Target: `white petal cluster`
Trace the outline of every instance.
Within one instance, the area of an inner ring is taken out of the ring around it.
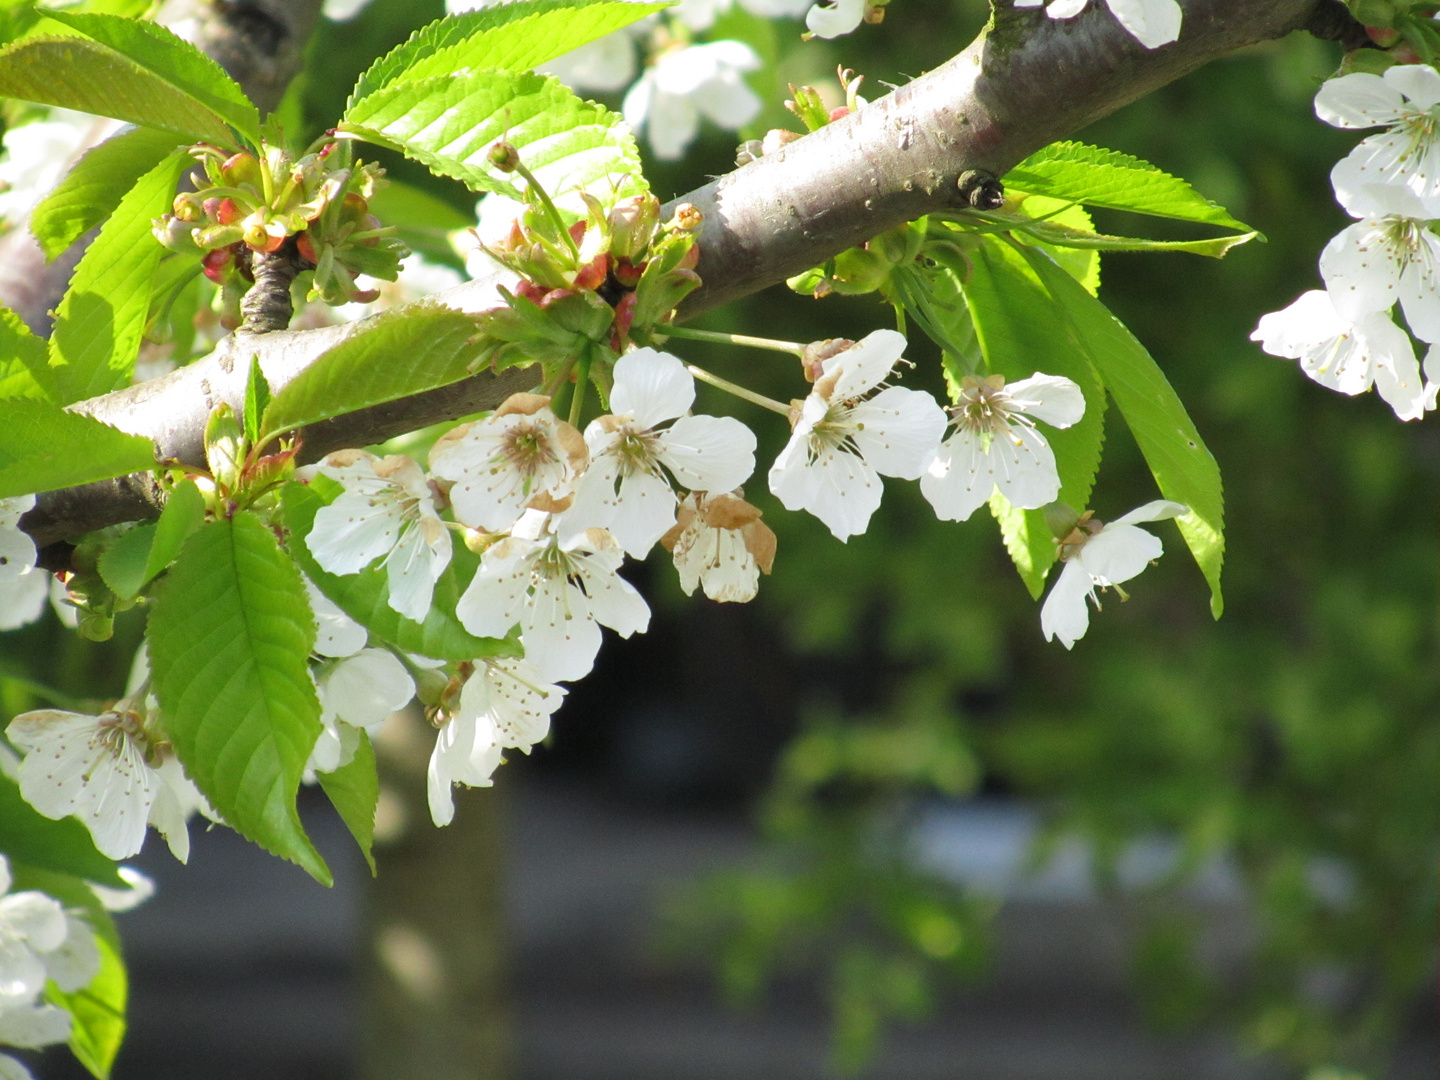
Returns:
[[[1106,0],[1107,5],[1114,16],[1128,32],[1148,48],[1153,49],[1176,40],[1180,34],[1183,12],[1176,0]],[[1053,19],[1068,19],[1077,15],[1087,7],[1089,0],[1048,0],[1015,0],[1015,8],[1027,8],[1045,6],[1047,15]]]
[[[921,478],[947,425],[944,412],[928,393],[891,386],[877,391],[900,361],[906,344],[904,336],[893,330],[878,330],[846,350],[824,361],[823,372],[796,414],[791,439],[769,470],[769,487],[788,510],[806,510],[821,520],[840,541],[864,532],[882,497],[881,475],[910,480]]]
[[[1316,95],[1315,108],[1321,119],[1340,128],[1385,127],[1385,132],[1366,138],[1331,171],[1337,201],[1357,220],[1333,238],[1321,254],[1319,268],[1327,291],[1306,293],[1287,309],[1264,316],[1252,337],[1270,354],[1301,360],[1302,371],[1321,384],[1351,395],[1375,388],[1402,421],[1416,419],[1435,407],[1439,364],[1427,356],[1423,379],[1410,338],[1392,319],[1397,300],[1410,333],[1433,347],[1440,339],[1440,238],[1432,228],[1440,212],[1440,74],[1427,64],[1393,66],[1382,75],[1354,73],[1327,81]]]
[[[68,911],[55,899],[39,891],[10,892],[13,882],[7,859],[0,854],[0,1044],[29,1049],[65,1042],[70,1036],[70,1016],[64,1009],[38,1002],[48,980],[65,992],[74,992],[88,985],[99,971],[100,958],[92,929],[79,915]],[[21,1063],[6,1055],[0,1055],[0,1076],[26,1078],[32,1076]]]
[[[1060,429],[1074,425],[1083,417],[1086,402],[1078,385],[1064,377],[1037,374],[1006,386],[1003,376],[994,375],[982,380],[965,376],[956,405],[951,410],[956,431],[935,450],[920,480],[921,490],[941,520],[964,521],[997,490],[1014,506],[1022,509],[1039,508],[1055,500],[1061,486],[1052,449],[1034,424],[1037,419]]]
[[[123,859],[141,851],[148,825],[153,825],[166,840],[174,857],[183,863],[189,855],[188,818],[197,810],[214,816],[169,749],[147,726],[152,713],[139,694],[121,701],[100,716],[57,710],[36,710],[14,717],[5,731],[10,742],[27,753],[19,764],[18,778],[22,796],[40,813],[55,820],[74,815],[89,829],[98,851],[113,859]]]
[[[670,476],[690,490],[726,492],[740,486],[754,471],[755,436],[735,418],[687,415],[695,399],[694,378],[676,356],[643,347],[624,356],[616,363],[610,401],[611,413],[592,422],[584,434],[591,461],[578,486],[567,520],[607,529],[630,557],[641,560],[676,523],[677,498]]]
[[[1158,521],[1189,513],[1186,505],[1157,499],[1103,526],[1086,515],[1072,533],[1061,540],[1062,572],[1041,609],[1041,627],[1047,641],[1058,637],[1068,650],[1085,633],[1089,624],[1088,600],[1100,608],[1097,590],[1116,586],[1136,576],[1163,553],[1162,542],[1148,531],[1138,528],[1136,523]]]
[[[509,536],[486,549],[478,572],[457,604],[456,614],[469,633],[485,637],[503,637],[518,623],[526,658],[542,682],[572,681],[589,674],[601,642],[601,624],[626,637],[648,628],[650,610],[635,588],[617,574],[624,553],[607,530],[592,527],[574,536],[564,536],[555,515],[532,509],[515,525]]]
[[[745,82],[742,74],[762,66],[756,52],[743,42],[727,40],[689,46],[662,54],[625,95],[622,108],[626,122],[638,133],[643,129],[656,156],[662,160],[678,160],[697,135],[702,116],[725,130],[736,131],[754,119],[760,112],[762,101]]]
[[[350,762],[359,746],[359,732],[364,731],[373,738],[391,714],[407,705],[415,694],[415,682],[402,662],[387,649],[366,647],[369,638],[366,630],[337,607],[307,580],[307,591],[318,629],[315,651],[323,659],[314,673],[321,709],[322,731],[306,765],[307,773],[332,772]]]
[[[19,519],[34,506],[36,498],[32,495],[0,499],[0,630],[16,629],[39,618],[44,608],[51,581],[50,575],[35,566],[37,554],[33,540],[18,527]]]
[[[501,762],[504,748],[519,749],[526,752],[549,733],[550,718],[563,701],[566,690],[542,680],[532,665],[523,660],[482,660],[477,663],[460,691],[458,707],[440,729],[428,769],[427,784],[429,808],[435,825],[448,825],[453,818],[453,787],[457,784],[468,786],[490,786],[493,771]]]
[[[344,450],[328,456],[318,470],[346,488],[335,501],[317,512],[314,525],[305,541],[320,568],[337,575],[354,574],[383,557],[389,586],[389,606],[414,621],[423,621],[430,607],[434,584],[451,561],[452,547],[448,529],[439,517],[425,475],[416,463],[402,454],[380,458],[361,450]]]

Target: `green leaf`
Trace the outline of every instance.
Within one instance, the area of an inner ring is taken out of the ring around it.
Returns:
[[[1093,251],[1180,252],[1192,253],[1221,259],[1233,248],[1256,238],[1261,234],[1253,231],[1224,237],[1185,241],[1157,241],[1140,238],[1113,236],[1068,227],[1053,220],[1026,225],[1022,231],[1048,247]]]
[[[129,383],[147,320],[155,274],[165,250],[151,233],[151,220],[170,210],[177,181],[191,159],[183,152],[172,153],[146,173],[121,200],[118,208],[81,259],[58,310],[50,344],[50,366],[61,404],[104,394]]]
[[[260,139],[260,119],[258,111],[239,86],[220,65],[191,44],[156,22],[102,14],[84,14],[48,8],[45,15],[133,62],[204,108],[254,143]]]
[[[379,59],[358,80],[350,100],[351,105],[380,88],[402,82],[492,69],[527,70],[671,5],[667,3],[595,2],[588,0],[520,0],[438,20],[413,33],[409,39]]]
[[[284,519],[290,534],[289,551],[309,579],[332,601],[376,636],[405,651],[441,660],[472,660],[482,657],[515,656],[521,651],[512,639],[479,638],[468,633],[454,615],[456,602],[469,582],[479,560],[462,545],[457,544],[451,564],[436,582],[431,609],[423,625],[400,615],[389,607],[387,574],[383,566],[368,568],[352,575],[331,575],[318,566],[305,542],[319,509],[330,501],[316,489],[324,485],[318,481],[308,486],[294,481],[284,486]]]
[[[398,181],[392,181],[369,200],[369,210],[388,226],[396,227],[398,238],[426,260],[464,270],[464,262],[449,241],[449,234],[475,225],[475,215],[463,213],[447,202],[423,190]]]
[[[46,999],[71,1013],[72,1029],[68,1045],[82,1065],[98,1080],[108,1080],[115,1059],[121,1047],[127,1029],[128,977],[118,946],[97,933],[97,947],[100,957],[100,970],[88,986],[72,993],[62,991],[52,983],[46,990]]]
[[[148,580],[146,571],[156,531],[155,523],[146,523],[134,527],[116,537],[105,549],[98,560],[98,570],[103,580],[117,596],[127,600],[135,598]]]
[[[1022,216],[1033,220],[1015,231],[1023,241],[1032,243],[1049,252],[1059,265],[1084,285],[1092,295],[1097,295],[1100,284],[1100,251],[1048,242],[1049,237],[1041,234],[1053,229],[1060,229],[1065,234],[1076,232],[1083,234],[1094,232],[1093,220],[1083,206],[1041,196],[1029,196],[1021,204]]]
[[[332,348],[276,394],[264,416],[262,425],[265,440],[305,425],[442,386],[467,377],[478,350],[470,343],[478,328],[476,317],[448,308],[436,301],[425,301],[385,313]]]
[[[203,524],[205,508],[204,498],[193,480],[183,480],[175,485],[168,498],[156,524],[155,531],[145,566],[144,579],[147,583],[164,570],[179,554],[185,541]]]
[[[1039,373],[1068,377],[1079,385],[1086,399],[1086,413],[1079,422],[1068,429],[1042,428],[1054,452],[1061,483],[1058,499],[1080,509],[1087,505],[1102,451],[1105,385],[1076,337],[1065,311],[1016,249],[997,237],[984,237],[971,254],[971,276],[964,286],[982,351],[992,371],[1012,382]],[[1002,501],[1001,512],[996,514],[1008,550],[1032,596],[1038,598],[1055,556],[1055,545],[1041,509],[1013,512]],[[1046,263],[1082,294],[1084,287],[1046,258]]]
[[[352,761],[331,773],[317,773],[318,781],[361,849],[373,876],[377,873],[372,851],[375,816],[379,795],[379,783],[374,750],[366,733],[362,730],[359,734],[359,746]]]
[[[493,191],[518,198],[519,189],[488,161],[487,151],[502,137],[517,147],[525,164],[552,196],[580,187],[608,183],[622,196],[646,190],[634,141],[620,117],[598,105],[581,100],[557,80],[527,73],[487,71],[471,74],[407,81],[376,90],[349,108],[340,129],[408,155],[437,173],[462,181],[475,190]]]
[[[252,446],[259,446],[261,419],[271,400],[271,390],[260,366],[258,354],[253,354],[247,381],[246,395],[243,418],[246,438]]]
[[[111,117],[136,124],[170,131],[190,141],[209,141],[221,146],[235,146],[236,140],[219,116],[154,73],[99,42],[76,36],[36,35],[16,42],[0,50],[0,95]]]
[[[148,624],[153,680],[166,730],[187,773],[229,825],[277,855],[294,861],[325,885],[333,883],[330,872],[304,832],[294,803],[305,764],[321,731],[319,702],[307,665],[317,631],[299,573],[260,518],[242,510],[231,519],[210,522],[189,538],[154,601]]]
[[[125,1036],[128,995],[128,979],[121,952],[121,944],[112,919],[90,887],[74,876],[51,872],[33,865],[15,864],[12,868],[14,876],[14,891],[37,890],[57,899],[67,908],[79,911],[94,931],[100,959],[99,971],[89,984],[74,992],[63,992],[52,982],[46,986],[45,1000],[71,1013],[72,1028],[69,1046],[80,1061],[97,1080],[106,1080]],[[128,885],[122,878],[120,888]]]
[[[0,498],[46,491],[151,469],[155,466],[154,447],[149,439],[123,433],[89,416],[68,412],[46,402],[29,400],[0,400]]]
[[[1247,232],[1251,227],[1229,215],[1224,208],[1205,198],[1185,181],[1169,175],[1149,163],[1126,154],[1074,142],[1057,142],[1040,150],[1011,170],[1003,179],[1008,190],[1149,215],[1224,226]]]
[[[123,197],[141,177],[177,148],[177,139],[173,133],[146,128],[137,128],[114,137],[89,150],[50,194],[31,213],[29,227],[48,259],[54,259],[84,233],[116,211]]]
[[[58,873],[68,874],[117,888],[125,888],[125,881],[118,875],[116,864],[98,851],[87,828],[73,816],[54,821],[42,815],[23,799],[16,781],[0,772],[0,851],[11,860]]]
[[[1224,548],[1223,493],[1220,468],[1204,443],[1179,398],[1148,351],[1099,301],[1089,295],[1039,252],[1026,252],[1028,262],[1064,309],[1134,435],[1164,497],[1188,506],[1191,512],[1175,520],[1211,590],[1211,611],[1218,619],[1223,609],[1221,578]],[[1070,502],[1078,510],[1084,503]]]
[[[7,308],[0,307],[0,401],[18,398],[50,400],[51,396],[47,388],[50,376],[47,360],[48,347],[45,340],[34,335],[16,313]]]

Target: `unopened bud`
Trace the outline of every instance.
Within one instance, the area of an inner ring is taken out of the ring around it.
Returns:
[[[182,192],[176,196],[172,204],[172,211],[175,218],[185,222],[198,222],[206,216],[204,201],[196,194],[192,192]]]
[[[703,213],[691,203],[683,202],[676,206],[671,224],[675,228],[685,231],[692,231],[700,226],[703,221]]]
[[[521,159],[518,150],[508,141],[501,140],[495,143],[489,150],[487,156],[490,163],[501,172],[512,173],[518,169],[521,163]]]
[[[171,215],[167,215],[152,222],[152,232],[156,239],[168,250],[178,252],[194,251],[196,247],[194,236],[196,226]]]
[[[258,160],[253,155],[246,152],[239,152],[226,159],[221,168],[221,173],[228,186],[238,186],[248,184],[258,191],[262,188],[261,172]]]
[[[854,346],[855,342],[849,338],[817,340],[806,345],[801,360],[804,376],[808,382],[813,383],[824,374],[824,362],[829,359],[846,351]]]
[[[620,201],[611,210],[608,216],[608,223],[612,235],[611,252],[620,259],[633,259],[646,251],[658,226],[660,206],[658,199],[651,195],[638,195]]]
[[[208,280],[218,284],[222,282],[228,271],[234,259],[234,249],[230,247],[224,247],[214,250],[208,251],[201,261],[202,271]]]
[[[313,265],[318,265],[318,255],[311,234],[307,231],[298,234],[296,238],[296,249],[301,258]]]

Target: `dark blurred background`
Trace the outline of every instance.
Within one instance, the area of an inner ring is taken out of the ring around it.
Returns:
[[[1436,686],[1438,433],[1434,419],[1402,425],[1374,395],[1349,400],[1318,387],[1247,340],[1258,318],[1318,284],[1316,255],[1347,220],[1329,195],[1327,171],[1355,139],[1316,122],[1309,102],[1339,49],[1298,35],[1218,62],[1079,134],[1183,176],[1267,236],[1218,262],[1187,255],[1107,255],[1101,296],[1159,359],[1219,461],[1227,484],[1226,616],[1212,623],[1204,584],[1172,528],[1160,526],[1168,555],[1102,612],[1072,653],[1042,641],[1037,612],[986,519],[939,524],[912,484],[892,484],[868,533],[842,546],[813,518],[783,513],[757,478],[749,491],[780,538],[775,572],[748,607],[684,599],[662,550],[631,574],[656,612],[648,635],[607,642],[595,674],[574,688],[548,744],[502,770],[495,789],[459,794],[457,824],[438,841],[414,798],[426,733],[413,720],[384,739],[378,885],[321,799],[307,803],[308,822],[338,875],[331,892],[220,828],[197,838],[190,867],[177,867],[153,841],[138,863],[160,883],[157,898],[120,921],[132,970],[133,1026],[115,1080],[465,1076],[552,1080],[867,1076],[1009,1080],[1434,1077],[1438,1058],[1433,1001],[1440,701]],[[756,132],[785,122],[783,84],[822,79],[837,60],[866,74],[872,96],[949,58],[983,23],[983,4],[898,0],[883,26],[795,51],[796,24],[762,22],[735,8],[709,36],[741,35],[782,60],[754,80],[771,104]],[[439,4],[376,0],[355,22],[322,26],[296,106],[317,130],[332,122],[357,71],[441,10]],[[701,324],[800,339],[863,335],[891,318],[873,299],[813,301],[772,289]],[[6,661],[64,688],[122,681],[139,626],[124,623],[112,648],[80,642],[51,620],[0,642]],[[1106,519],[1157,496],[1133,442],[1113,411],[1093,509]],[[656,168],[655,189],[667,198],[731,167],[735,137],[710,129],[683,165]],[[686,355],[782,399],[795,393],[790,371],[697,344]],[[702,395],[702,406],[750,421],[768,463],[786,433],[769,417]],[[473,196],[401,163],[397,174],[468,212]],[[915,333],[912,384],[941,390],[934,350]],[[1164,223],[1099,216],[1102,227],[1168,237]],[[58,1051],[39,1068],[45,1080],[78,1075]]]

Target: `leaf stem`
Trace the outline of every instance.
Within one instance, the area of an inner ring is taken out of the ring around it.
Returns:
[[[533,173],[521,162],[517,162],[515,169],[529,184],[527,191],[532,191],[536,194],[552,223],[564,239],[573,258],[578,266],[580,258],[579,251],[575,241],[553,201]]]
[[[803,359],[806,346],[802,344],[746,335],[734,334],[675,326],[667,326],[655,332],[661,336],[728,344],[787,353]]]
[[[752,403],[789,418],[791,411],[790,406],[747,389],[693,365],[687,365],[687,370],[695,377],[700,380]]]

